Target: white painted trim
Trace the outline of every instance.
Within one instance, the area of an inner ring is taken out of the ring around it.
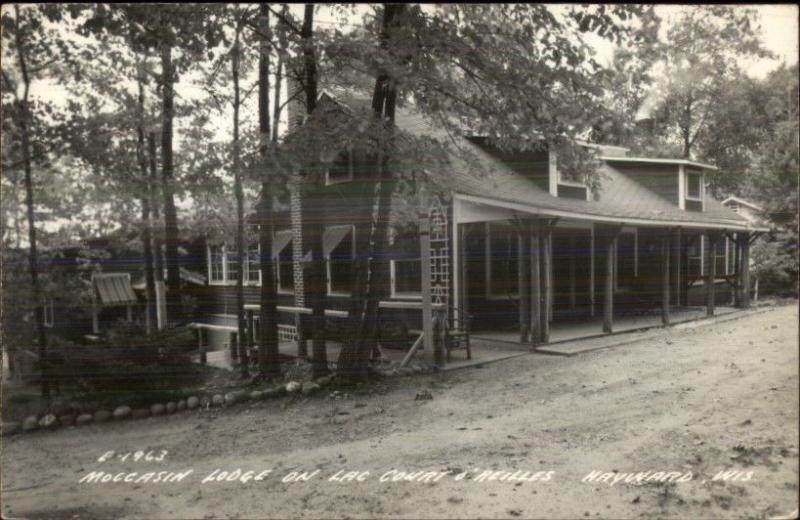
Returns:
[[[464,201],[509,209],[519,211],[527,214],[581,219],[594,222],[620,224],[620,223],[645,227],[663,227],[668,226],[695,229],[709,229],[755,231],[769,232],[769,228],[757,227],[735,223],[726,224],[720,223],[700,223],[688,221],[660,220],[654,220],[638,218],[601,216],[572,211],[542,208],[480,196],[455,193],[454,196]]]
[[[548,150],[548,186],[550,195],[558,198],[558,181],[557,156],[555,152],[549,149]]]
[[[686,184],[685,169],[683,164],[678,164],[678,201],[679,209],[685,210],[685,200],[684,195],[686,192]]]
[[[634,230],[634,276],[636,279],[639,275],[639,258],[638,254],[639,250],[638,237],[639,233],[639,229],[637,226]]]
[[[658,164],[673,164],[690,166],[715,171],[719,169],[715,166],[685,159],[671,159],[649,158],[644,157],[600,156],[599,159],[609,162],[632,162]]]

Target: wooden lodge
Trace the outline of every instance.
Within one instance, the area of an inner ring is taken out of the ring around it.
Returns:
[[[561,175],[557,154],[542,146],[540,150],[508,154],[493,147],[487,139],[472,137],[458,140],[445,168],[415,181],[427,195],[425,212],[430,224],[430,296],[434,306],[456,320],[467,314],[474,333],[501,333],[531,347],[549,343],[551,327],[576,327],[596,322],[597,334],[615,332],[615,322],[627,316],[654,314],[666,325],[680,309],[704,307],[704,314],[713,315],[717,306],[749,307],[749,248],[757,233],[768,231],[714,199],[706,188],[708,175],[717,168],[694,160],[633,157],[622,147],[586,144],[595,151],[600,163],[599,183],[594,190],[587,183]],[[349,304],[352,262],[356,251],[353,223],[363,208],[359,208],[362,169],[357,151],[348,150],[332,161],[311,205],[291,189],[282,210],[274,215],[273,254],[281,320],[279,335],[282,341],[299,341],[299,355],[304,355],[303,330],[310,314],[303,282],[303,265],[310,257],[302,221],[323,221],[329,339],[339,340]],[[206,261],[208,283],[199,301],[202,341],[211,350],[236,344],[235,286],[238,269],[244,269],[246,306],[249,324],[257,323],[260,279],[258,244],[250,245],[245,266],[237,265],[234,240],[208,239]],[[392,217],[388,297],[380,303],[381,330],[407,348],[422,328],[423,268],[417,224]],[[408,107],[397,110],[397,131],[415,136],[442,137],[442,131]],[[338,106],[346,113],[350,108],[324,93],[319,106]]]

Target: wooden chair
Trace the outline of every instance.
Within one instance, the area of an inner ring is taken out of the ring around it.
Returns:
[[[446,361],[450,361],[452,351],[465,349],[467,354],[467,359],[471,361],[470,332],[470,324],[472,316],[460,309],[451,306],[445,324],[443,336],[446,353]]]

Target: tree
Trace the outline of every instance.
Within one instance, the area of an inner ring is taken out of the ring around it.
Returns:
[[[57,39],[53,30],[45,28],[47,19],[61,16],[58,6],[27,6],[13,5],[13,12],[5,8],[2,13],[2,30],[7,52],[15,53],[16,69],[13,74],[4,66],[3,71],[3,97],[11,93],[13,104],[9,119],[13,124],[24,175],[25,200],[28,231],[28,264],[31,282],[32,297],[35,307],[36,339],[42,372],[42,397],[50,399],[49,364],[47,349],[47,336],[44,324],[44,311],[41,293],[38,244],[35,217],[34,183],[33,174],[34,163],[40,162],[49,150],[44,150],[39,154],[34,155],[36,137],[32,134],[41,128],[45,114],[52,110],[46,103],[31,101],[31,84],[36,78],[41,78],[58,58],[58,51],[64,49],[56,44]]]
[[[356,228],[356,259],[353,264],[353,292],[350,310],[350,334],[338,360],[339,369],[345,376],[362,376],[377,338],[377,304],[382,293],[389,217],[389,193],[398,159],[392,136],[394,106],[402,102],[411,103],[452,135],[462,135],[465,131],[488,136],[501,148],[529,149],[535,141],[533,127],[541,139],[555,146],[576,148],[575,135],[591,127],[600,94],[597,78],[602,69],[575,37],[582,32],[593,32],[617,40],[634,33],[625,23],[632,15],[650,17],[653,10],[625,6],[569,10],[561,21],[545,6],[519,5],[445,6],[430,13],[416,7],[385,6],[377,10],[380,24],[371,25],[358,37],[332,41],[327,52],[341,69],[367,71],[376,78],[373,93],[373,116],[367,134],[374,139],[358,143],[373,152],[374,176],[365,180],[377,188],[373,203],[361,205],[377,217],[359,219],[367,224]]]
[[[659,100],[654,111],[655,124],[666,138],[680,144],[682,157],[690,158],[695,151],[702,151],[704,143],[716,137],[710,132],[713,111],[722,108],[725,88],[731,78],[738,74],[738,60],[749,57],[766,57],[771,56],[758,37],[758,27],[751,21],[758,18],[753,10],[739,7],[721,6],[692,6],[684,9],[679,17],[667,31],[666,40],[658,46],[660,74],[667,81],[660,87]]]

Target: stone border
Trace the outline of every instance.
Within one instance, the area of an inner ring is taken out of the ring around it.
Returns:
[[[55,430],[60,427],[79,426],[90,424],[167,415],[190,410],[226,407],[248,401],[256,401],[296,394],[297,395],[309,396],[316,393],[324,387],[330,385],[335,375],[319,377],[316,381],[308,381],[301,383],[297,381],[290,381],[285,384],[262,390],[256,389],[250,391],[243,389],[234,390],[224,394],[202,395],[193,395],[185,399],[163,403],[154,403],[148,408],[143,407],[134,409],[127,405],[119,405],[112,411],[105,409],[98,409],[91,413],[84,411],[93,407],[90,403],[81,414],[71,405],[40,415],[31,415],[21,422],[12,422],[2,423],[0,434],[4,437],[20,433],[27,433],[42,430]]]

